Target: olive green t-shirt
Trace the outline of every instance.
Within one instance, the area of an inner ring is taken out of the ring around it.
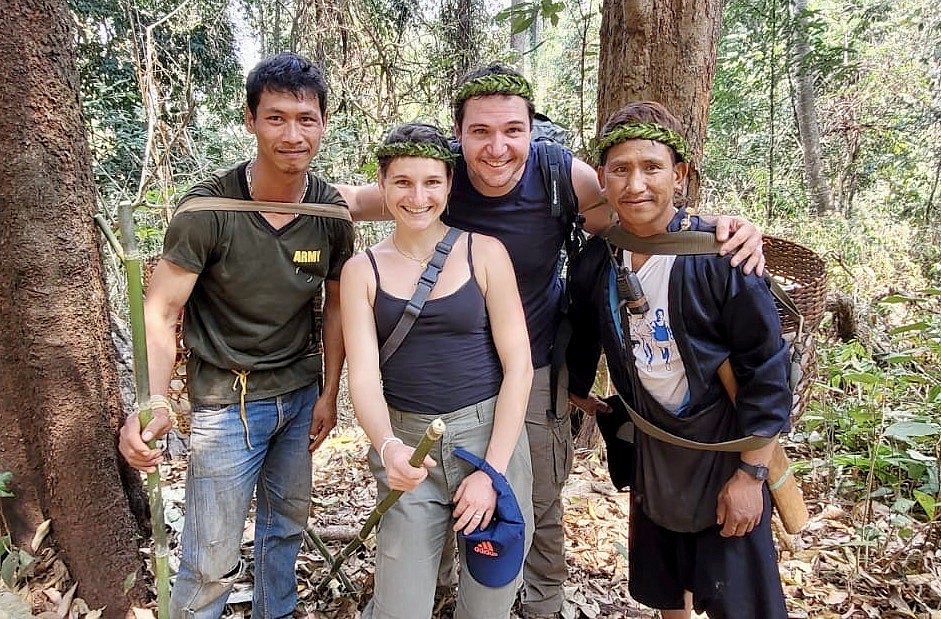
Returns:
[[[233,370],[249,370],[246,401],[274,397],[311,384],[322,374],[322,357],[319,351],[319,334],[314,334],[314,301],[325,279],[338,280],[343,264],[352,255],[354,234],[351,222],[302,214],[277,231],[257,212],[219,211],[196,211],[173,217],[165,236],[163,258],[199,276],[184,309],[183,336],[190,355],[187,365],[188,391],[193,404],[215,405],[239,402],[240,392]],[[195,197],[224,197],[251,200],[245,178],[245,161],[194,186],[179,202]],[[309,173],[310,185],[303,202],[346,205],[335,188]]]

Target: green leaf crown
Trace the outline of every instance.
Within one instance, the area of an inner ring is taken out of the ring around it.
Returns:
[[[470,80],[461,85],[454,96],[453,105],[456,110],[468,99],[476,96],[495,95],[513,95],[522,97],[528,101],[532,101],[533,94],[531,85],[524,77],[516,75],[500,74],[488,74]]]
[[[443,161],[447,164],[451,165],[456,161],[457,156],[439,145],[427,142],[418,142],[407,141],[403,142],[385,143],[379,145],[376,149],[375,154],[377,159],[381,159],[401,157],[414,157],[435,159]]]
[[[637,122],[618,125],[606,134],[597,139],[593,150],[594,158],[596,165],[602,165],[606,151],[617,144],[633,139],[645,139],[657,141],[666,145],[673,149],[682,161],[689,162],[690,158],[689,147],[685,139],[679,133],[655,123],[641,123]]]

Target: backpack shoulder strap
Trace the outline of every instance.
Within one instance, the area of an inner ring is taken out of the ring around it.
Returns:
[[[344,206],[335,204],[295,203],[288,203],[244,200],[220,197],[196,197],[185,201],[176,208],[174,215],[191,212],[214,210],[218,211],[273,212],[309,215],[343,220],[352,223],[352,219],[348,208]]]
[[[397,351],[414,325],[422,310],[435,284],[449,254],[462,230],[451,227],[448,231],[442,241],[437,244],[433,256],[419,279],[415,291],[405,307],[403,314],[382,346],[379,353],[380,368]]]
[[[534,142],[537,150],[537,157],[547,196],[549,200],[550,216],[557,217],[573,218],[578,212],[578,207],[571,176],[571,170],[565,163],[563,152],[565,148],[560,144],[550,139],[539,139]]]

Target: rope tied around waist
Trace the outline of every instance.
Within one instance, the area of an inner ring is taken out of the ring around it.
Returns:
[[[240,418],[244,428],[246,445],[249,450],[253,449],[250,439],[247,417],[246,401],[247,387],[248,370],[237,370],[233,369],[232,371],[236,376],[232,386],[233,391],[239,390]]]

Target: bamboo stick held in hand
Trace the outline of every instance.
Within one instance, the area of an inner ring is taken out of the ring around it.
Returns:
[[[146,339],[143,309],[143,291],[141,261],[136,251],[125,252],[101,215],[96,215],[94,219],[126,269],[129,313],[131,328],[136,397],[138,402],[141,431],[149,424],[152,418]],[[170,591],[168,559],[169,555],[159,469],[147,474],[146,485],[151,515],[151,525],[154,542],[153,567],[157,583],[158,615],[159,619],[168,619]],[[156,446],[156,440],[151,440],[147,445],[153,450]]]
[[[365,542],[371,532],[379,522],[383,514],[396,503],[404,492],[400,490],[391,490],[372,511],[356,537],[346,545],[336,557],[324,556],[332,566],[330,572],[322,579],[317,588],[318,592],[323,591],[346,559]],[[422,463],[434,444],[439,440],[446,430],[445,422],[439,418],[432,421],[427,428],[425,433],[409,460],[409,464],[416,468],[421,467]]]

